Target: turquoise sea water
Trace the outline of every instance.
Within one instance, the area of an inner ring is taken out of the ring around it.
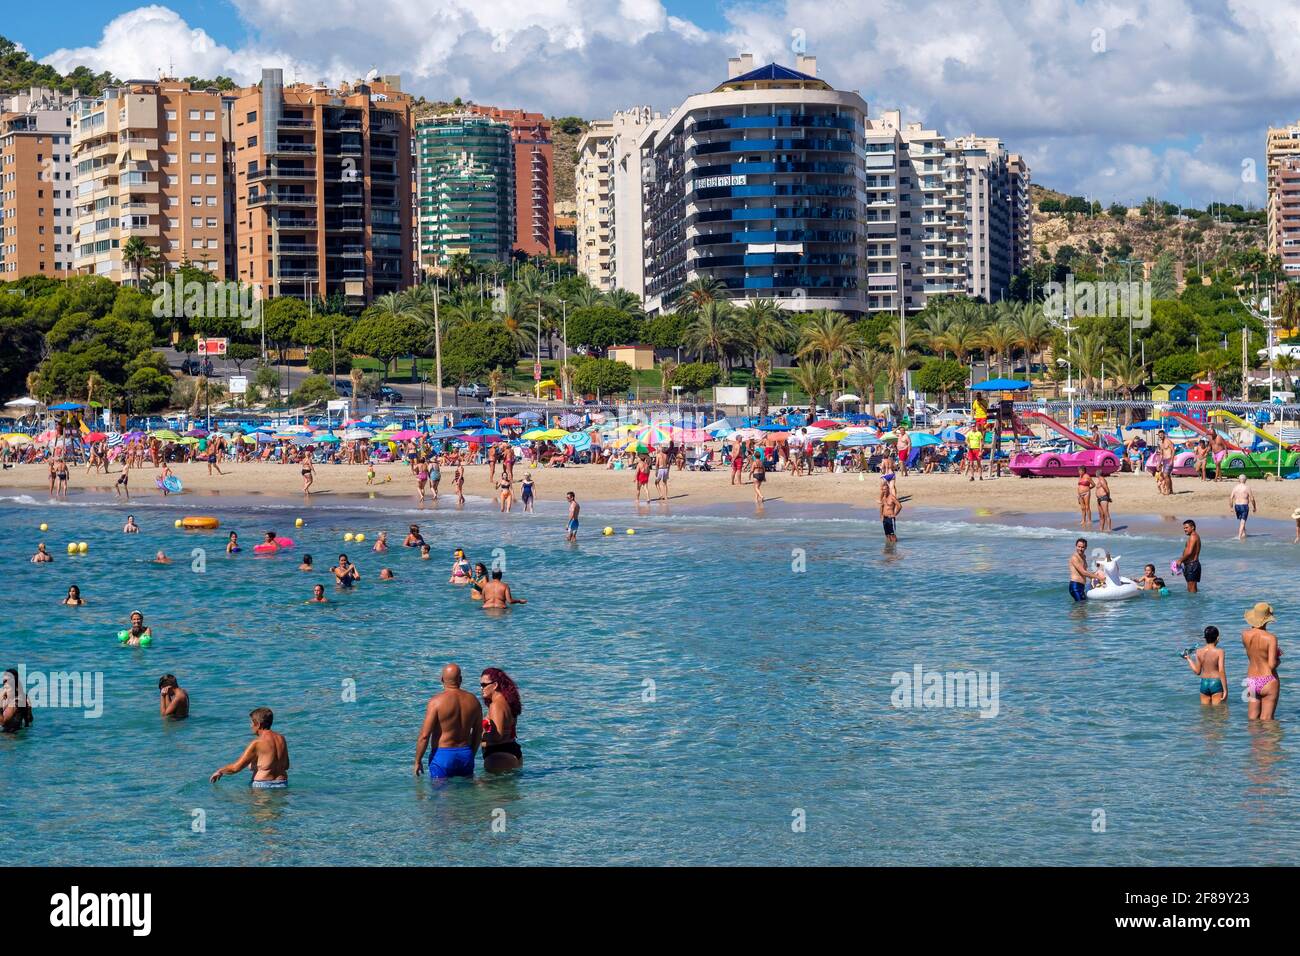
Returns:
[[[1104,605],[1071,606],[1064,572],[1075,531],[906,513],[896,551],[887,552],[870,514],[804,518],[775,502],[763,517],[682,513],[634,517],[621,505],[588,504],[578,547],[565,545],[560,511],[502,517],[480,502],[419,512],[341,501],[309,508],[194,498],[119,507],[78,500],[59,505],[12,495],[0,503],[7,585],[0,617],[0,667],[103,673],[105,702],[98,720],[71,709],[38,709],[32,729],[0,739],[0,827],[18,864],[444,864],[469,863],[762,864],[1279,864],[1300,860],[1296,717],[1300,695],[1285,679],[1277,725],[1248,727],[1240,698],[1242,610],[1261,599],[1274,603],[1283,650],[1294,655],[1300,551],[1282,530],[1239,544],[1207,522],[1204,591]],[[444,662],[505,668],[521,685],[525,708],[518,727],[527,765],[519,774],[437,785],[409,773],[423,708]],[[895,708],[891,675],[915,669],[997,672],[997,716],[965,708]],[[244,775],[209,785],[207,774],[236,757],[248,739],[247,712],[268,704],[292,750],[291,789],[252,793]],[[530,604],[491,618],[446,580],[454,546],[487,563],[502,548],[509,582]],[[1178,655],[1209,622],[1222,628],[1233,688],[1227,709],[1202,710],[1193,676]],[[1165,569],[1181,548],[1175,538],[1152,531],[1089,539],[1121,554],[1128,574],[1149,560]],[[366,580],[325,607],[302,605],[342,549],[358,564]],[[222,554],[227,530],[237,530],[247,550],[268,527],[299,540],[295,552],[268,559]],[[157,715],[157,677],[173,671],[192,695],[191,719],[166,725]],[[158,636],[150,649],[123,649],[113,636],[139,607]],[[399,544],[409,521],[420,521],[436,559],[426,563]],[[172,529],[176,516],[217,513],[223,529],[203,534]],[[91,604],[67,609],[57,603],[74,582]],[[27,563],[39,539],[57,556],[52,566]],[[396,545],[386,558],[368,552],[380,528]],[[119,533],[128,510],[144,528],[138,537]],[[147,563],[160,546],[177,561],[166,569]],[[301,553],[312,552],[320,573],[297,572]],[[190,570],[194,547],[207,550],[204,572]],[[343,531],[365,531],[366,545],[342,544]],[[67,557],[66,542],[85,540],[89,554]],[[377,581],[382,565],[396,569],[396,582]]]

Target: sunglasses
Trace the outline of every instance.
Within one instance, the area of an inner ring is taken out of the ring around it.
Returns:
[[[495,681],[491,681],[486,683],[482,682],[479,684],[480,688],[486,688],[496,683]]]

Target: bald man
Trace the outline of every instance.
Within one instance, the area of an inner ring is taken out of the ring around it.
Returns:
[[[462,674],[458,665],[450,663],[441,670],[442,691],[429,700],[419,736],[414,764],[415,776],[421,775],[423,756],[431,740],[436,741],[430,754],[428,768],[430,778],[472,777],[475,757],[482,735],[482,707],[476,696],[461,689]]]

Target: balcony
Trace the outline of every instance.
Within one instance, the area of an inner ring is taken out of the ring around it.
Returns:
[[[307,279],[314,280],[318,278],[319,274],[318,270],[314,268],[284,267],[279,270],[279,274],[278,278],[282,280],[302,280]]]
[[[275,250],[281,255],[301,255],[303,254],[315,256],[318,252],[318,247],[315,243],[292,242],[280,241]]]
[[[266,149],[268,155],[314,156],[316,152],[315,143],[277,142],[276,146]]]
[[[277,122],[277,127],[280,128],[298,130],[311,130],[315,128],[315,119],[306,118],[282,117]]]
[[[300,169],[270,168],[250,172],[247,177],[249,181],[257,181],[281,179],[307,180],[316,178],[316,173],[314,169]]]
[[[274,224],[281,230],[296,231],[314,230],[317,226],[317,221],[315,218],[303,217],[294,217],[292,218],[283,218],[275,220]]]
[[[247,203],[251,206],[278,205],[313,206],[318,202],[314,195],[296,194],[262,193],[255,196],[250,196]]]

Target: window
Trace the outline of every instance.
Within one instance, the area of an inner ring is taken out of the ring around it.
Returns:
[[[216,160],[216,156],[215,153],[205,153],[205,164],[215,164]]]
[[[206,221],[206,226],[209,228],[217,228],[217,219],[214,217],[208,217]]]
[[[257,119],[257,115],[256,111],[251,111],[246,114],[246,121],[249,123],[254,123]]]
[[[169,121],[175,121],[177,117],[176,111],[169,109],[165,111],[166,119]]]
[[[201,136],[200,132],[196,130],[192,130],[189,134],[189,140],[192,142],[196,142],[201,141]]]
[[[166,133],[165,141],[169,143],[176,142],[178,137],[176,132],[169,129]]]
[[[191,217],[191,228],[203,228],[203,217]]]
[[[210,185],[216,185],[216,178],[215,174],[209,174],[205,176],[205,184]]]
[[[174,229],[179,228],[179,219],[169,217],[167,221],[169,228]]]
[[[200,120],[200,111],[196,109],[190,109],[188,116],[190,120]]]
[[[214,131],[207,131],[204,136],[205,142],[216,142],[216,135]]]
[[[195,237],[192,241],[192,248],[197,249],[204,249],[204,240]]]
[[[198,164],[202,163],[202,154],[195,152],[191,152],[189,155],[189,162],[192,164]]]
[[[217,197],[214,195],[208,195],[206,198],[206,205],[208,206],[215,207],[217,204]]]
[[[172,164],[178,162],[178,154],[172,153],[167,153],[165,160],[167,163]]]
[[[201,174],[193,173],[190,177],[190,185],[202,185],[202,178]]]
[[[252,148],[256,147],[258,143],[258,139],[256,136],[248,137],[247,144],[247,148]]]
[[[215,120],[215,110],[205,110],[204,115],[204,119],[210,121]]]
[[[207,249],[214,249],[218,248],[218,240],[214,239],[207,239]]]
[[[199,207],[203,205],[203,197],[198,195],[190,195],[190,205],[193,206]]]

